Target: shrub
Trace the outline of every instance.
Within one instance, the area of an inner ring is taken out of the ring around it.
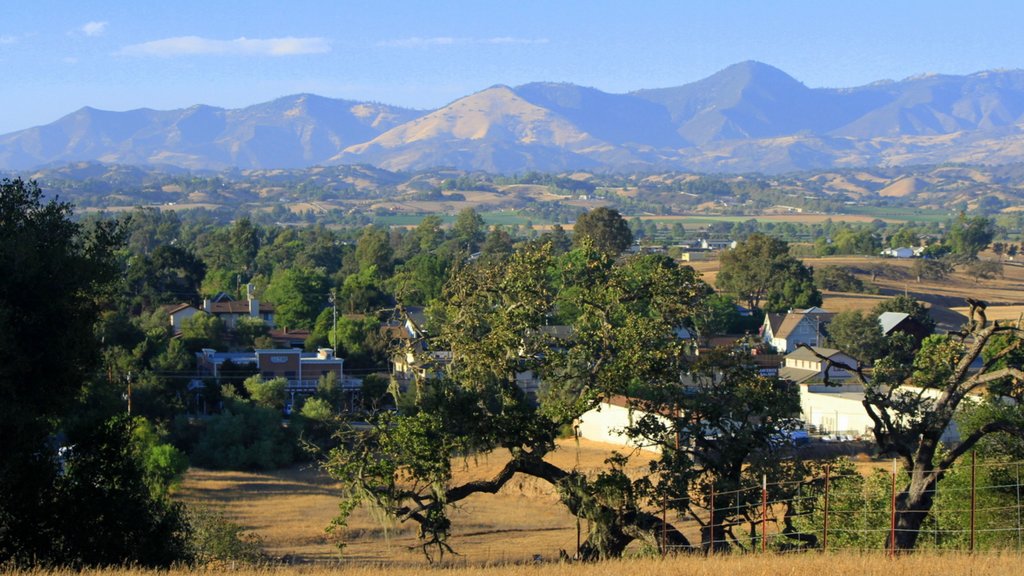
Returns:
[[[231,400],[223,413],[211,417],[206,421],[190,456],[193,464],[201,467],[232,470],[273,469],[288,465],[295,461],[297,444],[294,432],[282,425],[280,411]]]

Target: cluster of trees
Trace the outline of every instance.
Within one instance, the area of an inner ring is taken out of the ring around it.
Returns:
[[[701,316],[712,301],[710,289],[690,270],[660,255],[642,255],[616,260],[584,239],[574,250],[558,256],[544,248],[519,250],[506,259],[477,263],[459,270],[445,288],[428,348],[451,350],[451,361],[434,366],[433,377],[418,380],[404,409],[372,417],[369,430],[347,430],[345,441],[333,450],[325,467],[348,490],[337,525],[343,527],[348,514],[359,504],[371,505],[395,520],[418,524],[425,553],[449,552],[450,509],[471,495],[497,492],[518,473],[552,483],[567,511],[588,522],[587,540],[579,549],[583,559],[616,556],[637,539],[654,550],[672,546],[748,548],[756,544],[761,495],[732,489],[756,484],[766,470],[782,481],[771,487],[771,500],[792,500],[800,489],[799,504],[772,511],[796,546],[817,546],[816,536],[798,533],[800,520],[821,513],[813,497],[822,486],[822,468],[776,440],[787,432],[800,405],[794,389],[762,376],[740,351],[722,351],[691,360],[674,329]],[[920,341],[902,335],[891,337],[883,348],[864,353],[877,360],[872,373],[848,365],[865,388],[864,407],[874,423],[874,436],[880,452],[898,457],[906,480],[897,498],[897,549],[912,549],[930,510],[937,483],[953,473],[955,463],[979,443],[1022,437],[1020,406],[1005,400],[1020,398],[1024,375],[1017,366],[1024,329],[1018,326],[988,323],[979,304],[963,334],[930,337]],[[555,466],[543,458],[555,448],[555,438],[606,397],[626,398],[635,415],[624,431],[635,444],[659,447],[660,455],[615,454],[597,474]],[[454,481],[451,458],[470,454],[500,456],[506,464],[493,478],[462,483]],[[702,525],[701,542],[693,542],[653,513],[666,505]],[[939,440],[963,407],[975,416],[960,442],[943,453]],[[524,370],[540,374],[543,384],[536,398],[527,397],[515,382]],[[791,267],[783,250],[763,253],[767,270]],[[902,299],[886,306],[926,318],[916,302]],[[555,337],[541,328],[554,320],[570,327],[570,336]],[[650,471],[639,478],[625,472],[639,465]],[[976,358],[984,358],[981,370],[968,370]],[[770,281],[763,293],[780,289]],[[772,244],[769,240],[755,239],[755,246]],[[985,399],[971,395],[988,389]]]
[[[301,457],[300,441],[330,453],[325,467],[349,489],[343,512],[365,502],[402,521],[419,523],[425,550],[448,550],[449,509],[473,493],[494,493],[518,473],[552,482],[568,510],[589,524],[585,559],[618,555],[635,539],[657,548],[691,543],[651,511],[657,502],[671,501],[678,511],[706,523],[702,510],[719,510],[701,540],[743,547],[739,526],[750,525],[758,505],[727,493],[768,469],[800,486],[815,479],[815,465],[787,455],[774,439],[785,433],[799,407],[793,390],[759,374],[741,353],[711,354],[694,363],[677,332],[681,326],[730,331],[738,321],[734,297],[754,308],[771,310],[820,304],[814,273],[789,254],[787,243],[755,232],[722,260],[718,295],[691,270],[662,255],[621,256],[633,233],[615,209],[596,209],[580,217],[572,239],[558,227],[526,242],[499,228],[488,230],[477,212],[464,210],[449,228],[431,216],[410,230],[266,227],[244,218],[229,225],[141,209],[125,219],[72,221],[69,204],[44,200],[38,186],[18,180],[3,182],[0,198],[0,320],[0,394],[0,558],[18,563],[166,565],[216,555],[252,556],[254,545],[215,515],[185,511],[167,495],[188,461],[215,467],[252,468],[281,466]],[[432,367],[404,396],[392,389],[395,410],[378,410],[387,385],[370,377],[358,411],[370,427],[351,428],[338,414],[346,400],[329,377],[282,427],[283,381],[264,379],[239,366],[224,366],[221,383],[207,382],[204,397],[210,415],[195,419],[194,351],[199,346],[246,347],[265,343],[261,326],[245,324],[230,333],[210,317],[198,316],[174,339],[160,306],[225,292],[240,298],[247,283],[276,305],[280,324],[312,330],[308,346],[331,344],[359,371],[384,369],[388,351],[376,338],[383,311],[421,304],[429,310],[430,329],[413,351],[450,350],[452,360]],[[880,449],[901,455],[910,480],[900,501],[904,525],[912,527],[941,473],[925,464],[939,459],[935,428],[953,416],[968,391],[984,386],[1001,395],[1018,398],[1020,329],[987,323],[982,316],[966,330],[974,340],[940,339],[887,343],[870,377],[862,373]],[[598,475],[555,466],[543,458],[580,415],[610,396],[625,396],[642,414],[626,432],[637,442],[661,447],[645,478],[631,478],[624,470],[638,455],[615,455]],[[961,446],[943,457],[944,469],[993,433],[1018,432],[1010,406],[992,402]],[[455,484],[451,457],[501,452],[508,462],[493,479]],[[907,382],[948,389],[944,404],[894,399],[893,393]],[[526,371],[541,376],[538,396],[527,396],[515,382]],[[985,370],[967,373],[966,365],[985,354]],[[711,482],[723,491],[713,502],[701,495]],[[545,330],[552,324],[566,325],[567,333]],[[332,298],[341,316],[334,328]],[[832,271],[829,281],[851,281]]]
[[[160,444],[146,425],[103,403],[104,379],[96,372],[101,360],[99,340],[92,337],[95,322],[119,275],[115,251],[121,240],[121,229],[112,221],[88,227],[70,221],[71,205],[55,201],[43,202],[39,188],[20,180],[0,182],[0,266],[5,271],[0,283],[0,317],[4,328],[0,341],[0,503],[0,559],[19,564],[37,562],[73,565],[121,564],[166,565],[188,556],[188,525],[180,506],[166,499],[166,486],[181,468],[181,459],[172,448]]]

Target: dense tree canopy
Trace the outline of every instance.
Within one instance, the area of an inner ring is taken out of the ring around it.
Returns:
[[[632,244],[633,238],[628,224],[616,210],[605,207],[599,207],[580,215],[573,228],[574,242],[578,245],[587,238],[595,248],[609,254],[616,255],[624,251]]]
[[[797,259],[790,255],[788,244],[778,239],[761,234],[753,234],[733,248],[720,254],[720,269],[715,283],[721,291],[733,294],[751,309],[760,308],[771,311],[783,311],[789,308],[804,308],[821,305],[821,296],[814,284],[812,272]]]
[[[77,565],[105,565],[131,563],[162,566],[184,558],[183,529],[177,509],[151,494],[145,483],[143,467],[129,446],[131,425],[125,418],[110,419],[101,406],[74,407],[75,403],[94,394],[88,385],[99,380],[93,371],[102,357],[92,329],[119,273],[114,252],[122,238],[115,222],[98,223],[91,230],[70,220],[71,206],[55,200],[44,202],[38,185],[20,180],[0,182],[0,359],[0,483],[0,562],[46,562]],[[58,461],[58,429],[67,436],[63,472]]]

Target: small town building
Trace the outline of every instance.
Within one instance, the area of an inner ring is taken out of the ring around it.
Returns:
[[[760,332],[763,341],[771,346],[780,353],[786,354],[791,352],[801,345],[819,346],[825,343],[826,337],[826,328],[833,318],[834,314],[818,307],[812,307],[804,310],[794,310],[784,314],[772,313],[766,314]]]

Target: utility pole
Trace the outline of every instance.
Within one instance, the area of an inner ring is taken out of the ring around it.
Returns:
[[[329,296],[329,301],[332,306],[333,316],[332,335],[331,342],[332,346],[335,350],[335,356],[337,353],[337,336],[336,332],[337,324],[337,303],[336,290],[335,288],[331,288]]]
[[[127,403],[127,412],[130,417],[132,410],[132,374],[129,370],[126,375],[127,389],[126,397]]]

